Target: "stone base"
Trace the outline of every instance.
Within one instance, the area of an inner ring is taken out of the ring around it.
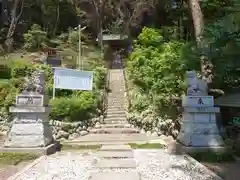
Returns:
[[[52,130],[48,122],[36,122],[32,121],[31,123],[19,123],[19,121],[15,121],[15,122],[11,128],[10,132],[8,133],[8,137],[5,142],[4,147],[19,148],[30,148],[45,147],[52,143],[53,141]]]
[[[0,147],[0,152],[3,153],[3,152],[6,153],[28,153],[32,154],[47,155],[55,153],[57,150],[58,152],[60,148],[60,144],[59,142],[55,142],[45,147],[41,147],[25,148],[24,147],[22,148],[3,147]]]
[[[177,141],[184,145],[188,147],[219,147],[224,146],[224,143],[221,136],[217,134],[210,134],[206,135],[202,134],[196,134],[184,133],[180,132],[178,136]]]
[[[180,132],[178,136],[177,141],[186,147],[189,147],[195,149],[205,149],[220,148],[224,147],[224,143],[222,138],[220,135],[219,130],[216,123],[216,113],[219,112],[219,108],[213,107],[185,107],[184,110],[182,124]]]

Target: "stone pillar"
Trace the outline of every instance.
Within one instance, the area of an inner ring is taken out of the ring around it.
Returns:
[[[16,97],[16,106],[10,107],[10,111],[15,117],[12,126],[4,145],[5,148],[44,148],[48,147],[52,145],[54,141],[51,127],[49,124],[49,120],[48,118],[52,108],[48,106],[49,99],[43,92],[44,86],[44,82],[43,77],[40,73],[35,73],[31,80],[28,79],[25,88],[21,94]]]
[[[199,82],[195,81],[195,88],[190,85],[187,92],[187,96],[184,96],[182,100],[182,105],[184,109],[182,120],[182,124],[180,132],[178,136],[177,141],[181,143],[185,148],[185,150],[193,151],[213,149],[216,150],[224,150],[224,143],[220,135],[219,130],[216,123],[216,113],[220,112],[219,108],[214,107],[214,100],[213,96],[206,95],[205,88],[200,88],[202,87]],[[201,79],[197,81],[202,81]]]
[[[49,145],[53,142],[53,139],[51,127],[49,123],[48,117],[51,110],[51,108],[46,105],[47,99],[44,95],[29,94],[27,95],[21,95],[17,96],[16,105],[15,107],[10,107],[10,112],[14,114],[15,116],[10,132],[8,133],[8,137],[5,143],[4,147],[45,147]]]

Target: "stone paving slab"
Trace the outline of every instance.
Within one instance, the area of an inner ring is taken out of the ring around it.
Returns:
[[[131,151],[132,149],[130,145],[103,145],[100,150],[101,151]]]
[[[137,172],[99,172],[97,173],[93,173],[90,178],[89,180],[139,180],[140,178]]]
[[[106,158],[133,158],[133,152],[131,151],[99,151],[98,154],[99,157]]]
[[[136,168],[136,161],[133,159],[101,159],[96,163],[96,167],[99,168]]]

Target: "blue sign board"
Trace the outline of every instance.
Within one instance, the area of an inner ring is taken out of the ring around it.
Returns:
[[[64,68],[54,68],[54,88],[61,89],[80,90],[87,90],[91,91],[92,90],[93,78],[93,72],[89,71],[81,71],[72,69]]]

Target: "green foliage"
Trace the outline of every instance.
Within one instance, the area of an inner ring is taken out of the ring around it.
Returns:
[[[186,71],[195,67],[198,62],[194,59],[197,54],[193,49],[188,49],[189,45],[175,41],[169,41],[165,40],[161,33],[161,31],[157,29],[147,28],[143,28],[142,33],[139,35],[134,48],[127,63],[127,73],[132,89],[129,93],[131,103],[130,110],[132,113],[128,118],[129,121],[137,126],[142,128],[147,131],[156,131],[155,128],[157,128],[168,134],[175,136],[177,135],[177,130],[179,127],[180,103],[179,99],[186,89],[185,76]],[[186,52],[190,53],[186,56]],[[192,62],[188,61],[192,59]]]
[[[53,119],[62,120],[66,120],[71,122],[73,121],[77,121],[88,120],[92,115],[92,113],[94,109],[94,98],[91,92],[82,92],[81,94],[77,96],[73,96],[69,98],[62,97],[58,98],[55,99],[51,101],[51,104],[53,108],[53,110],[51,114],[51,118]]]
[[[21,162],[26,161],[30,161],[38,158],[39,156],[36,154],[19,153],[0,153],[0,164],[5,165],[16,165],[20,163]]]
[[[56,89],[56,98],[50,102],[53,107],[53,111],[50,117],[56,120],[71,121],[83,121],[87,120],[92,117],[98,115],[99,112],[102,112],[102,108],[104,84],[106,76],[106,70],[100,60],[98,59],[99,62],[89,62],[91,69],[94,73],[93,91],[92,92],[64,90]],[[32,72],[40,69],[44,71],[45,77],[45,93],[51,97],[53,89],[53,74],[51,66],[40,64],[34,64],[27,61],[21,60],[17,60],[9,62],[9,67],[11,71],[11,76],[12,78],[5,82],[0,84],[0,107],[5,109],[8,113],[8,108],[15,103],[16,95],[21,91],[24,82],[24,78],[31,76]],[[92,61],[96,61],[96,59],[91,59]]]
[[[197,160],[203,162],[228,162],[235,161],[233,152],[230,150],[226,151],[228,152],[212,152],[214,151],[202,152],[190,153],[188,154]]]
[[[240,23],[239,12],[234,12],[236,13],[231,13],[214,22],[208,25],[205,32],[205,37],[209,43],[208,47],[206,47],[205,51],[207,55],[211,61],[213,65],[214,75],[214,79],[213,86],[216,88],[221,89],[227,92],[239,89],[240,78],[239,73],[240,75],[240,64],[238,60],[240,55],[239,51],[240,47]]]
[[[10,65],[11,71],[11,77],[14,78],[26,77],[31,75],[34,70],[34,68],[33,64],[27,61],[21,60],[15,60],[13,61],[12,61]]]
[[[131,148],[136,149],[161,149],[165,147],[163,144],[157,143],[148,143],[142,144],[130,143],[129,146],[130,144]]]
[[[31,28],[28,32],[24,34],[24,48],[28,50],[34,50],[38,49],[37,50],[41,48],[42,47],[46,46],[47,37],[47,33],[40,28],[42,27],[37,24],[33,24]]]
[[[127,68],[129,77],[133,83],[133,84],[137,86],[142,93],[147,94],[148,98],[152,101],[170,101],[171,98],[178,97],[182,94],[185,89],[184,78],[185,80],[185,73],[188,68],[190,68],[186,66],[186,60],[182,58],[183,56],[182,52],[185,44],[176,41],[164,42],[159,30],[152,29],[148,28],[144,28],[142,33],[139,35],[138,40],[135,45],[135,48],[130,57],[127,63]]]

